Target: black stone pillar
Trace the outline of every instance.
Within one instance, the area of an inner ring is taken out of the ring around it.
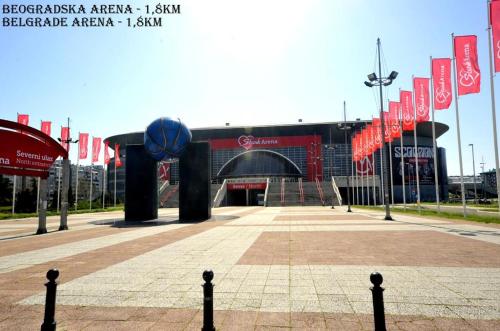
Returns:
[[[195,143],[190,143],[180,158],[179,165],[179,175],[180,179],[179,194],[179,217],[181,222],[202,221],[211,218],[211,176],[210,147],[208,142],[197,142]]]
[[[125,184],[125,221],[145,221],[158,218],[158,193],[157,170],[157,163],[146,151],[143,145],[126,145],[126,164],[125,173],[126,177]]]

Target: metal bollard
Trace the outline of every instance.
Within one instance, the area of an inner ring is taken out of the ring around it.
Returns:
[[[56,269],[51,269],[47,272],[46,276],[49,281],[45,285],[47,289],[46,296],[45,308],[44,321],[41,327],[41,331],[55,331],[56,329],[55,313],[56,297],[57,282],[55,281],[59,275],[59,271]]]
[[[205,280],[205,284],[202,285],[204,294],[203,305],[204,312],[203,313],[203,324],[202,331],[215,331],[213,313],[213,285],[211,282],[215,274],[210,270],[205,270],[203,273],[203,279]]]
[[[383,282],[383,278],[381,274],[377,272],[373,272],[370,276],[370,281],[374,286],[369,289],[372,291],[373,304],[374,318],[374,331],[386,331],[385,319],[384,308],[383,293],[384,289],[380,286]]]

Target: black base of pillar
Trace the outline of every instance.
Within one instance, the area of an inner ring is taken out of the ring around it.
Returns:
[[[47,229],[45,228],[38,228],[36,234],[36,235],[43,234],[47,233]]]
[[[143,145],[127,145],[126,149],[125,190],[125,222],[137,222],[150,220],[158,218],[158,197],[157,162],[148,155]]]
[[[198,142],[194,143],[190,143],[180,158],[179,165],[180,184],[179,187],[179,216],[180,222],[194,222],[207,220],[211,218],[211,186],[210,182],[211,176],[210,147],[207,142]]]
[[[62,226],[60,226],[58,230],[60,231],[64,230],[68,230],[68,226],[66,225]]]

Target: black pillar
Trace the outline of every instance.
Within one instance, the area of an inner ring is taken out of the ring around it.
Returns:
[[[198,142],[189,144],[181,156],[179,163],[179,175],[180,179],[179,194],[179,218],[181,222],[199,221],[208,220],[211,216],[211,174],[210,147],[208,142]]]
[[[145,221],[158,218],[158,193],[157,170],[157,163],[146,151],[143,145],[126,145],[126,166],[125,171],[126,175],[125,186],[125,221]]]

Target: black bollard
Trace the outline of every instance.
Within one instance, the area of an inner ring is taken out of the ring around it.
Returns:
[[[202,331],[215,331],[213,313],[213,285],[211,282],[215,274],[210,270],[205,270],[203,273],[203,279],[205,280],[205,284],[203,284],[204,298],[203,304],[204,304],[203,324]]]
[[[370,276],[370,281],[374,286],[369,289],[372,291],[373,304],[374,318],[374,331],[386,331],[385,318],[384,308],[383,293],[384,289],[380,286],[383,282],[383,278],[381,274],[377,272],[373,272]]]
[[[41,331],[55,331],[56,329],[55,312],[56,296],[57,282],[55,281],[59,275],[59,271],[56,269],[50,269],[47,273],[46,277],[49,281],[45,285],[47,289],[46,296],[45,308],[44,321],[41,327]]]

